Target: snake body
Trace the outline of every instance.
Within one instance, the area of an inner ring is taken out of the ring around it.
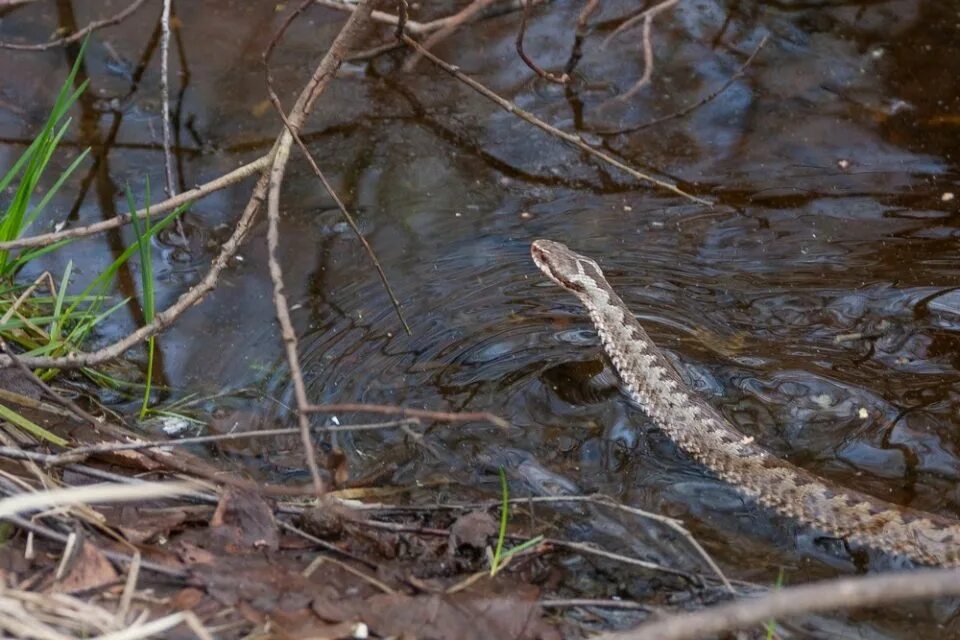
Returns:
[[[681,449],[753,500],[820,531],[927,565],[960,566],[960,521],[898,505],[832,483],[783,460],[753,441],[690,389],[608,283],[596,262],[570,250],[565,245],[547,240],[536,240],[530,248],[534,262],[550,279],[579,298],[596,327],[604,349],[623,382],[626,392]]]

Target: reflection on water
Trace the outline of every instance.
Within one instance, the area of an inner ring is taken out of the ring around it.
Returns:
[[[509,434],[485,425],[432,425],[426,436],[445,455],[437,460],[393,433],[364,433],[340,439],[358,476],[397,460],[389,481],[407,484],[440,473],[497,493],[497,466],[507,467],[516,492],[604,491],[641,507],[684,518],[730,574],[771,582],[782,564],[790,581],[884,565],[885,560],[819,537],[748,503],[681,454],[611,387],[593,330],[577,302],[542,278],[527,256],[531,239],[552,237],[598,259],[616,288],[693,385],[744,430],[784,457],[850,487],[949,516],[960,513],[958,442],[960,323],[957,210],[956,117],[960,55],[952,3],[894,1],[882,3],[688,3],[659,19],[654,83],[629,101],[611,101],[642,73],[634,33],[598,47],[629,8],[612,2],[594,16],[577,83],[565,89],[538,83],[512,52],[516,15],[489,20],[438,48],[438,53],[539,116],[585,135],[644,169],[654,169],[717,201],[710,209],[649,190],[549,139],[423,64],[410,76],[399,75],[398,58],[380,57],[365,74],[356,68],[333,86],[311,124],[310,146],[357,214],[400,299],[414,335],[405,335],[358,242],[343,229],[328,197],[302,167],[294,169],[285,189],[284,256],[310,393],[315,402],[377,402],[447,410],[490,410],[510,420]],[[264,94],[256,61],[275,15],[249,3],[191,3],[181,8],[192,78],[182,105],[198,138],[181,151],[187,181],[203,181],[265,151],[278,125],[254,108]],[[291,391],[281,367],[261,228],[219,290],[162,340],[167,380],[185,389],[258,386],[273,400],[254,406],[268,419],[288,418]],[[103,127],[120,118],[110,158],[112,180],[161,183],[155,104],[135,98],[120,113],[91,115]],[[543,65],[561,67],[579,6],[553,5],[529,29],[526,46]],[[197,252],[211,254],[248,194],[237,188],[196,207]],[[766,34],[771,38],[741,80],[692,114],[626,136],[589,133],[634,126],[682,108],[723,85]],[[278,80],[292,89],[309,66],[297,52],[315,52],[317,33],[296,24],[276,59]],[[127,87],[104,48],[94,43],[88,65],[94,84],[109,94]],[[4,77],[26,64],[43,74],[62,67],[56,55],[5,54],[0,63]],[[112,48],[131,61],[141,54],[137,18],[110,33]],[[0,88],[2,100],[16,105],[48,103],[45,87],[28,82]],[[0,106],[0,138],[22,139],[32,121]],[[903,637],[917,628],[892,612],[864,637]],[[189,281],[188,267],[172,258],[162,275],[168,297]],[[92,273],[104,259],[100,241],[89,241],[71,256]],[[77,221],[96,220],[109,189],[72,207]],[[32,15],[26,10],[0,25],[0,36],[9,37]],[[146,74],[142,95],[157,95],[155,75]],[[949,621],[918,605],[920,619]],[[20,148],[11,142],[0,150],[5,160]],[[137,320],[128,317],[111,330],[121,333]],[[571,511],[566,526],[584,526]]]

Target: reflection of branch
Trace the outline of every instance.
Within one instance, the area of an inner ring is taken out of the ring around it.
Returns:
[[[804,613],[824,612],[839,609],[893,604],[908,600],[960,595],[960,569],[937,569],[829,580],[796,587],[788,587],[753,600],[741,600],[694,612],[675,615],[642,625],[630,631],[596,635],[593,640],[692,640],[761,624],[771,619]]]
[[[677,4],[680,0],[662,0],[664,1],[629,19],[615,29],[604,41],[602,46],[604,47],[618,34],[634,25],[639,21],[643,19],[642,38],[644,69],[643,76],[627,91],[618,98],[624,100],[632,96],[650,81],[654,68],[654,61],[652,39],[652,21],[655,16]]]
[[[631,133],[660,124],[667,121],[685,116],[715,99],[745,74],[747,67],[751,64],[768,40],[768,36],[764,36],[759,44],[732,76],[712,93],[694,103],[675,112],[635,126],[616,130],[594,131],[597,135],[614,135]]]
[[[27,51],[40,51],[81,41],[89,32],[121,22],[135,12],[146,0],[134,0],[128,7],[111,17],[106,19],[90,23],[82,29],[68,36],[52,41],[40,44],[21,44],[0,42],[0,48]],[[0,8],[4,7],[1,3]]]
[[[586,35],[588,19],[599,5],[599,0],[588,0],[582,9],[578,17],[574,40],[570,55],[564,69],[566,74],[571,74],[582,57],[582,45]]]
[[[605,152],[588,145],[578,136],[561,130],[543,121],[504,98],[421,47],[418,42],[403,33],[402,40],[408,46],[417,50],[425,57],[451,75],[505,110],[517,116],[536,127],[589,155],[621,170],[638,180],[651,183],[694,202],[709,206],[713,205],[709,201],[685,192],[673,183],[640,172]]]
[[[558,76],[539,67],[525,52],[523,46],[523,41],[526,29],[529,10],[529,3],[525,0],[521,0],[523,5],[520,29],[519,29],[516,40],[516,47],[518,54],[525,64],[538,75],[548,81],[563,85],[568,83],[570,78],[566,72]]]

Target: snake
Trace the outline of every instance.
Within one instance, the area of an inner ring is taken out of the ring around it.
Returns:
[[[610,285],[596,262],[552,240],[540,239],[530,244],[533,261],[550,280],[577,297],[586,309],[599,336],[604,351],[621,380],[624,391],[677,446],[712,473],[758,503],[815,530],[924,565],[960,567],[960,521],[886,501],[826,480],[775,455],[733,425],[725,416],[692,391]]]

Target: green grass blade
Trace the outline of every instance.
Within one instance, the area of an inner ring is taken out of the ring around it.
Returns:
[[[0,404],[0,418],[4,419],[36,437],[61,447],[67,447],[68,441],[47,430],[2,404]]]
[[[68,288],[73,266],[72,260],[67,263],[60,285],[54,306],[53,313],[54,319],[51,323],[48,332],[52,343],[59,339],[63,321],[62,313],[65,295],[67,288]]]
[[[500,567],[509,515],[509,489],[505,471],[501,465],[499,472],[502,498],[501,509],[501,515],[497,543],[491,565],[490,575],[494,576]]]

